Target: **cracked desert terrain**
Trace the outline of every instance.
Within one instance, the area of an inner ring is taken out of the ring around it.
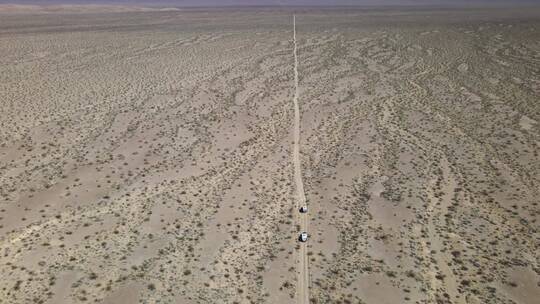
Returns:
[[[540,9],[369,9],[303,9],[148,11],[0,11],[0,303],[301,303],[305,294],[311,303],[385,303],[534,304],[540,297]],[[298,243],[298,233],[309,220],[309,242]],[[295,176],[294,147],[298,146],[302,176]],[[305,199],[310,211],[302,219],[296,208]],[[295,135],[295,102],[299,111],[299,139]],[[302,181],[305,198],[300,197],[295,180]],[[298,261],[310,262],[305,277]]]

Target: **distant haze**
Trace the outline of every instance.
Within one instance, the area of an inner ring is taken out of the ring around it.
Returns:
[[[53,4],[118,4],[127,5],[132,4],[141,5],[164,6],[189,7],[192,6],[322,6],[332,6],[336,5],[351,6],[372,6],[413,5],[456,6],[489,6],[494,5],[498,6],[505,5],[509,6],[518,5],[540,5],[540,0],[288,0],[290,1],[282,0],[156,0],[156,1],[142,0],[75,0],[0,0],[0,4],[40,4],[44,5]]]

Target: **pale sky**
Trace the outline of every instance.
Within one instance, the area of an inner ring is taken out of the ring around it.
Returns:
[[[155,1],[147,0],[53,0],[0,0],[0,3],[21,4],[127,4],[162,5],[182,7],[183,6],[229,6],[238,5],[245,6],[272,5],[294,6],[327,5],[367,5],[371,6],[375,5],[433,5],[456,6],[470,5],[477,6],[504,5],[526,5],[535,4],[540,5],[540,0],[157,0]]]

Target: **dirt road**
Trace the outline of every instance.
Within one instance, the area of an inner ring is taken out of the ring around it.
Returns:
[[[295,91],[293,99],[294,105],[294,140],[293,157],[295,184],[297,192],[296,209],[297,210],[302,206],[306,206],[306,201],[301,169],[300,150],[300,113],[298,101],[298,97],[299,93],[298,88],[298,62],[296,36],[296,17],[293,15],[293,31],[294,53],[294,75]],[[307,249],[307,243],[301,243],[298,260],[298,285],[297,289],[298,293],[298,303],[306,304],[309,303],[309,275]],[[299,218],[300,230],[303,231],[308,232],[308,218],[307,213],[299,213]]]

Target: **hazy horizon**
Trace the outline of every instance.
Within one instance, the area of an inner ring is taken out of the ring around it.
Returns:
[[[337,0],[333,1],[323,0],[295,0],[291,1],[273,0],[203,0],[160,0],[156,1],[140,0],[131,1],[123,0],[44,0],[40,1],[30,0],[22,0],[18,1],[8,0],[0,0],[0,4],[29,5],[60,5],[64,4],[83,5],[87,4],[108,5],[129,5],[162,6],[188,7],[215,6],[502,6],[525,5],[540,5],[540,1],[536,0],[456,0],[452,1],[446,0],[343,0]]]

